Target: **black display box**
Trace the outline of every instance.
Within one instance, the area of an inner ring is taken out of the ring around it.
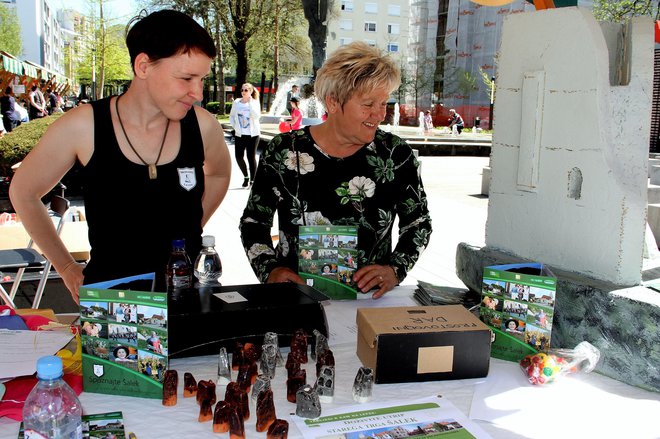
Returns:
[[[202,287],[178,290],[168,295],[169,351],[169,359],[202,355],[218,354],[220,347],[225,347],[229,353],[233,352],[237,342],[251,342],[261,347],[266,332],[274,332],[278,334],[280,347],[287,347],[295,330],[304,329],[311,338],[315,329],[327,337],[328,333],[327,321],[322,303],[329,298],[310,286],[291,283],[273,283],[210,287]]]

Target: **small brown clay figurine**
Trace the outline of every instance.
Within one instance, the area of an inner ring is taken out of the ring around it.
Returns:
[[[206,400],[201,401],[199,414],[198,421],[203,422],[211,421],[213,418],[213,407],[209,399],[204,399]]]
[[[163,383],[163,393],[162,404],[165,406],[175,406],[177,403],[178,375],[177,370],[170,369],[165,372]]]
[[[260,393],[257,399],[256,408],[256,415],[257,419],[256,424],[256,430],[259,432],[265,432],[276,419],[276,412],[273,397],[273,393],[271,389],[269,389]]]
[[[290,352],[299,363],[306,364],[308,361],[308,349],[307,334],[303,329],[299,329],[295,331],[293,336],[291,340],[290,348]]]
[[[236,409],[239,414],[244,420],[248,420],[250,416],[249,399],[248,394],[243,391],[238,383],[234,382],[230,382],[226,387],[225,396],[225,401],[229,402],[236,407]]]
[[[193,375],[189,372],[184,372],[184,387],[183,396],[187,398],[187,397],[191,397],[196,396],[198,387],[197,388],[197,383]]]
[[[224,433],[229,432],[229,424],[231,413],[236,411],[236,408],[231,403],[224,401],[219,401],[215,407],[213,419],[213,433]]]
[[[229,427],[230,439],[245,439],[245,435],[244,420],[242,416],[235,410],[232,410],[230,414]]]
[[[289,424],[288,421],[281,419],[276,419],[270,426],[268,429],[266,439],[287,439],[288,437]]]
[[[296,396],[299,389],[303,387],[306,383],[306,369],[300,369],[289,377],[286,383],[287,389],[287,399],[289,402],[296,403]]]
[[[211,405],[215,404],[216,400],[216,387],[215,383],[211,380],[200,380],[198,383],[198,388],[196,397],[197,403],[201,405],[202,401],[209,400]]]

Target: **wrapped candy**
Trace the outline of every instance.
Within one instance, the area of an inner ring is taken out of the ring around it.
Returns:
[[[580,372],[588,373],[594,369],[600,357],[600,351],[588,342],[585,341],[580,343],[573,349],[549,349],[548,353],[539,353],[525,356],[519,363],[531,384],[538,385],[543,385],[551,382],[566,374]]]

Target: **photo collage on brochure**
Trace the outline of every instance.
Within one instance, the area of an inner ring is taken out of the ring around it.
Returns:
[[[167,323],[167,309],[135,301],[103,299],[90,301],[81,298],[80,304],[83,353],[112,362],[117,366],[135,371],[155,381],[162,383],[167,365],[168,344]]]
[[[357,227],[335,226],[301,226],[299,240],[299,270],[302,276],[307,278],[333,281],[353,290],[354,286],[352,277],[358,267]]]
[[[82,435],[83,439],[91,439],[95,438],[100,439],[125,439],[127,436],[125,430],[123,419],[123,414],[120,412],[113,412],[97,414],[86,414],[82,415]],[[19,429],[18,439],[25,439],[24,426],[22,422]]]
[[[546,351],[550,347],[550,343],[555,299],[555,291],[521,283],[496,279],[484,279],[482,286],[482,300],[480,306],[480,317],[483,322],[512,336],[539,351]]]

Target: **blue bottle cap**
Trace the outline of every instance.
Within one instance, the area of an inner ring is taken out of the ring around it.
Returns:
[[[38,359],[37,364],[37,377],[40,379],[45,379],[50,380],[60,378],[63,374],[63,364],[61,358],[56,356],[45,356]]]
[[[173,239],[172,242],[172,247],[175,248],[185,248],[185,239]]]

